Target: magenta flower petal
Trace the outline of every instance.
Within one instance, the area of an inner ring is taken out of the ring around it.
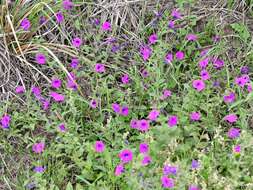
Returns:
[[[37,63],[40,64],[45,64],[46,62],[46,56],[45,55],[41,53],[37,53],[35,57]]]
[[[149,113],[148,118],[149,120],[153,121],[157,120],[158,117],[160,113],[159,110],[153,110]]]
[[[42,142],[38,143],[36,143],[32,146],[32,150],[36,153],[42,153],[43,152],[45,148],[45,144]]]
[[[120,164],[116,166],[114,174],[116,175],[114,176],[118,176],[121,175],[124,171],[124,165],[122,164]]]
[[[21,24],[20,25],[23,30],[28,31],[30,29],[31,25],[30,21],[26,18],[24,18],[21,22]]]
[[[133,158],[133,154],[131,150],[127,149],[125,149],[121,151],[118,156],[119,156],[119,157],[121,161],[121,162],[126,163],[131,162]]]
[[[101,141],[96,141],[95,145],[94,146],[95,151],[99,153],[103,152],[105,150],[105,146],[103,142]]]
[[[173,127],[177,125],[178,123],[178,117],[175,115],[173,115],[168,118],[168,123],[169,127]]]
[[[140,153],[142,153],[143,154],[148,152],[149,150],[149,145],[146,143],[142,143],[139,145],[139,149]]]
[[[56,22],[60,24],[61,23],[62,23],[64,19],[64,14],[63,16],[62,12],[58,11],[60,12],[58,12],[55,14],[56,18]]]
[[[163,187],[166,188],[173,188],[174,186],[174,180],[171,178],[166,177],[168,176],[162,176],[161,180],[162,184]]]
[[[198,91],[200,92],[201,91],[205,89],[205,85],[204,81],[200,80],[194,80],[192,83],[193,88],[194,88]]]
[[[64,95],[62,95],[56,92],[50,92],[50,96],[55,100],[53,101],[59,102],[63,102],[65,98]]]
[[[102,25],[102,30],[107,31],[111,30],[111,23],[107,21],[105,21]]]
[[[185,56],[184,53],[185,52],[179,51],[177,52],[176,53],[176,57],[179,61],[184,59]]]
[[[236,114],[228,114],[230,115],[226,115],[224,118],[224,120],[225,120],[230,123],[235,123],[236,122],[238,118]]]
[[[3,115],[0,122],[1,122],[1,124],[2,128],[6,129],[9,128],[10,124],[11,118],[8,114],[4,114],[6,115]]]

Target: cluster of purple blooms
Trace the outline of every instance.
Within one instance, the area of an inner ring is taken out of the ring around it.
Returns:
[[[208,71],[210,63],[212,63],[212,67],[217,70],[221,70],[225,66],[225,62],[221,58],[208,56],[208,49],[204,49],[200,54],[200,59],[197,64],[199,68],[199,79],[192,80],[192,88],[200,93],[206,89],[206,82],[212,78]],[[44,110],[48,110],[52,99],[55,102],[61,103],[65,101],[65,96],[58,91],[63,87],[63,83],[61,79],[54,77],[51,82],[51,88],[53,89],[48,94],[51,99],[47,99],[43,96],[40,88],[35,86],[31,87],[31,91],[35,97],[41,104]],[[147,132],[151,126],[152,122],[156,122],[161,114],[160,110],[154,107],[148,114],[146,118],[138,119],[132,119],[130,122],[130,128],[139,130],[141,132]],[[163,169],[163,174],[161,178],[161,183],[164,188],[175,188],[175,181],[173,177],[177,175],[179,168],[178,166],[170,165],[165,165]],[[114,176],[120,176],[125,170],[125,165],[133,160],[133,151],[129,149],[123,149],[118,155],[120,162],[115,168]],[[148,37],[148,43],[140,47],[140,54],[145,62],[149,61],[153,51],[151,46],[158,42],[159,38],[157,34],[154,33]],[[247,67],[244,67],[240,70],[242,75],[235,78],[234,82],[238,87],[242,88],[246,87],[248,92],[252,92],[252,86]],[[175,62],[185,61],[186,55],[184,51],[179,50],[174,53],[172,51],[168,52],[164,58],[166,64],[172,64]],[[146,166],[152,162],[151,156],[149,154],[149,145],[143,142],[139,146],[139,152],[142,156],[141,165]],[[114,112],[122,116],[129,116],[129,107],[126,105],[121,105],[117,103],[113,103],[111,107]],[[169,21],[168,26],[170,29],[174,29],[177,21],[183,18],[183,17],[177,9],[173,10],[171,15],[173,19]],[[66,79],[68,89],[77,90],[76,77],[73,71]],[[229,104],[235,102],[237,96],[235,92],[229,90],[223,97],[224,103]],[[37,154],[42,154],[45,149],[45,142],[40,142],[33,144],[32,151]],[[35,56],[35,60],[40,65],[46,65],[48,57],[42,52],[38,52]],[[234,113],[230,113],[223,118],[229,125],[233,125],[238,121],[239,117]],[[238,138],[241,132],[240,128],[232,127],[227,132],[228,138],[233,139]],[[2,128],[6,129],[10,128],[11,118],[8,114],[4,114],[0,120]],[[169,128],[179,125],[179,117],[176,115],[169,115],[167,122]],[[100,140],[95,142],[94,147],[95,152],[99,153],[103,153],[106,149],[105,143]],[[202,115],[200,111],[194,111],[189,114],[189,118],[191,122],[196,122],[201,121]],[[72,40],[72,46],[78,50],[81,48],[84,42],[80,37],[74,37]],[[23,30],[28,31],[31,29],[32,25],[28,18],[24,18],[21,22],[20,25]],[[97,73],[106,73],[106,64],[95,63],[94,70]],[[65,11],[70,11],[75,5],[69,0],[64,0],[62,5]],[[111,22],[106,21],[101,24],[101,30],[105,32],[112,30]],[[164,89],[160,98],[162,101],[172,96],[172,90]],[[64,13],[60,11],[55,14],[56,22],[60,25],[64,20]],[[190,43],[198,40],[198,36],[194,34],[188,34],[184,37]],[[75,57],[71,60],[70,66],[72,69],[76,69],[80,63],[79,59]],[[124,74],[120,77],[122,84],[128,84],[130,81],[130,77],[128,74]],[[200,166],[199,160],[192,160],[191,166],[192,170],[197,170]],[[91,108],[98,108],[98,103],[96,99],[92,99],[89,104]],[[34,169],[35,172],[41,173],[45,171],[46,167],[40,166],[36,166]],[[20,94],[25,93],[26,89],[22,86],[18,86],[15,93]],[[66,133],[67,129],[64,123],[63,123],[58,126],[58,130]],[[241,152],[241,145],[235,145],[233,151],[238,154]],[[200,188],[193,184],[189,186],[188,190],[200,190]],[[142,73],[143,78],[148,77],[148,71],[144,69]],[[95,22],[99,25],[99,20]]]

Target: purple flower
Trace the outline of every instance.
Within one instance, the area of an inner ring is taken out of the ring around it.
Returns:
[[[249,72],[249,67],[247,66],[243,66],[240,70],[241,73],[244,74],[248,74]]]
[[[127,149],[125,149],[121,151],[118,156],[119,156],[119,157],[121,161],[121,162],[126,163],[131,162],[133,158],[133,154],[131,150]]]
[[[203,49],[200,53],[201,58],[202,57],[206,55],[207,55],[207,54],[209,50],[208,47],[207,49]]]
[[[37,53],[35,57],[37,63],[40,64],[45,64],[46,62],[46,56],[45,55],[41,53]]]
[[[46,18],[45,16],[41,16],[39,20],[39,24],[41,25],[45,23],[47,19]]]
[[[173,188],[174,186],[174,180],[171,178],[166,177],[168,176],[162,176],[161,180],[162,184],[163,187],[166,188]]]
[[[137,129],[138,127],[138,120],[136,119],[132,119],[130,122],[130,127],[134,129]]]
[[[204,70],[202,70],[200,74],[201,75],[201,79],[204,80],[209,80],[210,79],[210,75],[209,75],[208,71]]]
[[[229,94],[224,96],[223,98],[225,103],[231,103],[235,101],[236,96],[234,92],[230,92]]]
[[[72,41],[72,45],[77,48],[79,48],[82,44],[82,39],[81,39],[77,37],[75,37]]]
[[[95,70],[97,73],[101,73],[105,72],[105,68],[104,64],[96,64],[95,66]]]
[[[99,153],[103,152],[105,150],[105,146],[103,142],[101,141],[96,141],[95,145],[94,146],[95,151]]]
[[[253,90],[253,88],[251,84],[247,84],[247,89],[250,94]]]
[[[171,166],[165,165],[163,169],[163,174],[166,175],[176,175],[177,173],[178,168],[175,166]]]
[[[110,22],[106,21],[102,24],[102,30],[107,31],[111,30],[111,26]]]
[[[178,123],[178,117],[175,115],[173,115],[168,118],[168,123],[169,127],[173,127],[177,125]]]
[[[120,113],[121,109],[120,105],[116,103],[113,103],[112,106],[113,111],[116,113]]]
[[[157,120],[158,117],[160,113],[159,110],[153,110],[149,113],[148,118],[149,120],[153,121]]]
[[[94,108],[94,110],[97,106],[97,101],[93,99],[93,100],[90,101],[90,107]]]
[[[197,186],[193,185],[190,185],[188,189],[189,190],[200,190]]]
[[[6,114],[2,116],[1,121],[2,128],[7,129],[5,128],[9,128],[10,125],[11,117],[7,114]]]
[[[41,91],[39,87],[33,86],[32,88],[32,92],[37,98],[41,93]]]
[[[71,61],[71,65],[70,65],[73,69],[77,68],[77,67],[79,64],[79,59],[75,58],[74,57]]]
[[[50,96],[55,100],[53,101],[59,102],[63,102],[65,98],[64,95],[62,95],[56,92],[50,92]]]
[[[204,81],[200,80],[194,80],[192,83],[193,88],[194,88],[198,91],[200,92],[201,91],[205,89],[205,85]]]
[[[152,49],[148,46],[143,46],[145,47],[141,47],[140,52],[142,56],[142,58],[145,60],[143,61],[147,61],[150,57],[152,53]]]
[[[162,101],[163,100],[171,96],[171,91],[166,89],[164,90],[163,91],[163,95],[161,97]]]
[[[121,78],[121,82],[124,84],[128,84],[129,82],[129,75],[128,74],[124,74]]]
[[[138,122],[138,130],[140,130],[142,132],[147,132],[149,129],[149,121],[148,121],[144,119],[140,120]]]
[[[61,123],[58,127],[58,129],[62,132],[66,132],[67,129],[66,128],[64,123]]]
[[[20,25],[23,30],[28,31],[30,29],[31,25],[30,21],[26,18],[24,18],[21,22],[21,24]]]
[[[220,41],[221,37],[218,35],[214,35],[216,36],[212,37],[213,42],[215,42],[215,43]]]
[[[15,91],[17,94],[21,94],[25,92],[25,90],[23,86],[17,86],[15,90]]]
[[[120,114],[124,116],[128,116],[129,112],[129,108],[126,106],[122,106]]]
[[[50,106],[50,101],[46,100],[42,100],[44,101],[41,101],[43,110],[48,110]]]
[[[200,69],[204,69],[208,66],[209,58],[208,57],[204,59],[199,61],[199,65]]]
[[[141,75],[145,78],[149,76],[149,75],[148,71],[144,69],[141,74],[143,74]]]
[[[172,53],[168,53],[165,57],[165,62],[168,63],[172,63],[173,59],[173,54]]]
[[[33,171],[37,173],[43,173],[45,171],[45,167],[41,166],[36,166]]]
[[[243,87],[249,82],[249,76],[248,75],[244,75],[240,77],[237,77],[235,80],[235,82],[238,86]]]
[[[148,155],[144,156],[144,158],[142,160],[142,164],[143,166],[147,166],[152,160],[150,156]]]
[[[156,43],[158,38],[157,35],[158,34],[152,34],[149,38],[149,43],[151,44],[155,44]]]
[[[36,143],[32,146],[32,150],[36,153],[42,153],[43,152],[45,148],[45,144],[42,142],[38,143]]]
[[[55,88],[56,89],[61,87],[62,81],[60,79],[56,78],[54,78],[51,83],[52,88]]]
[[[190,115],[191,120],[194,121],[199,121],[201,117],[201,114],[198,112],[192,112]]]
[[[168,27],[172,29],[176,28],[175,27],[175,21],[171,20],[168,22]]]
[[[178,11],[180,10],[174,9],[173,8],[171,15],[173,18],[177,19],[181,19],[182,17],[180,12]]]
[[[240,136],[240,129],[238,128],[231,128],[230,130],[229,128],[228,134],[227,132],[228,137],[232,139],[236,138]]]
[[[114,174],[116,175],[114,176],[119,176],[120,175],[124,172],[124,168],[123,164],[120,164],[116,166]]]
[[[64,18],[63,13],[62,15],[62,11],[61,13],[60,11],[56,13],[56,20],[58,24],[59,22],[59,24],[63,22]]]
[[[192,169],[196,169],[200,167],[200,163],[196,160],[192,160],[192,161],[191,165]]]
[[[176,57],[179,61],[184,59],[185,56],[184,53],[185,52],[179,51],[175,53],[177,54],[175,55]]]
[[[223,68],[224,66],[224,61],[220,59],[216,58],[214,58],[213,61],[214,68],[219,69]]]
[[[197,36],[194,34],[188,34],[186,37],[187,40],[190,41],[196,41],[197,40]]]
[[[236,145],[236,147],[235,145],[233,149],[234,153],[239,154],[240,154],[241,150],[241,146],[240,145]]]
[[[145,143],[141,143],[139,146],[139,149],[140,153],[145,154],[143,153],[147,153],[149,150],[149,145]]]
[[[71,74],[67,76],[67,87],[73,90],[77,90],[77,85],[75,81],[76,77],[74,74],[75,73],[69,73]]]
[[[224,118],[224,120],[225,120],[230,123],[235,123],[236,122],[238,118],[236,114],[228,114],[230,115],[226,115]]]
[[[69,10],[73,8],[73,3],[69,0],[64,0],[62,3],[63,7],[65,10]]]

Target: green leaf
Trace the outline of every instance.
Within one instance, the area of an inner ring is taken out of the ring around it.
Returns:
[[[250,38],[250,34],[248,30],[247,26],[243,25],[245,24],[239,23],[234,23],[232,24],[231,25],[231,26],[236,33],[238,33],[238,34],[242,39],[244,42],[248,42],[246,41]]]
[[[66,190],[74,190],[74,189],[71,183],[69,181],[66,187]]]

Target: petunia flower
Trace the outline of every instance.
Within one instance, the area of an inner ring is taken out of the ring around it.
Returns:
[[[188,189],[189,190],[200,190],[197,186],[193,185],[190,185]]]
[[[97,109],[97,101],[93,99],[89,102],[91,103],[89,104],[91,108],[95,109],[96,107]]]
[[[196,41],[197,40],[197,36],[194,34],[188,34],[186,37],[187,40],[190,41]]]
[[[103,152],[105,150],[105,146],[103,142],[101,141],[96,141],[94,147],[95,151],[99,153]]]
[[[171,20],[168,22],[168,26],[170,29],[174,29],[175,27],[175,21]]]
[[[191,120],[194,121],[199,121],[201,117],[201,116],[200,112],[192,112],[190,115]]]
[[[23,86],[17,86],[15,90],[15,91],[17,94],[21,94],[25,92],[25,90]]]
[[[116,103],[113,103],[112,106],[113,111],[116,113],[120,113],[121,109],[120,105]]]
[[[210,78],[209,72],[205,70],[202,70],[200,74],[201,75],[201,79],[204,80],[209,80]]]
[[[151,44],[155,44],[156,43],[158,38],[157,35],[158,34],[152,34],[149,38],[149,43]]]
[[[41,166],[35,166],[35,168],[33,170],[34,172],[39,173],[43,173],[45,171],[45,167]]]
[[[235,123],[236,122],[238,118],[236,114],[228,114],[230,115],[226,115],[224,118],[224,120],[225,120],[230,123]]]
[[[67,131],[66,127],[64,123],[61,123],[58,127],[59,131],[62,132],[66,132]]]
[[[58,94],[60,93],[55,92],[51,91],[53,92],[50,92],[50,96],[55,100],[53,101],[59,102],[63,102],[65,98],[64,95]]]
[[[38,143],[36,143],[32,146],[32,150],[36,153],[42,153],[43,152],[45,148],[45,144],[42,142]]]
[[[196,160],[192,160],[192,161],[191,165],[192,169],[196,169],[200,167],[200,163]]]
[[[163,174],[166,175],[177,175],[178,168],[175,166],[173,166],[165,165],[163,169]]]
[[[152,53],[152,49],[148,46],[143,46],[142,48],[141,46],[140,52],[142,57],[144,61],[147,61],[150,57]]]
[[[20,25],[23,30],[28,31],[30,29],[31,25],[30,21],[26,18],[24,18],[21,22],[21,24]]]
[[[111,26],[110,22],[106,21],[102,24],[102,30],[107,31],[111,30]]]
[[[232,139],[236,138],[240,136],[240,129],[238,128],[231,128],[230,130],[229,128],[228,134],[227,132],[228,137]]]
[[[170,178],[169,178],[166,176],[162,176],[161,180],[162,184],[163,187],[166,188],[173,188],[174,186],[174,179]]]
[[[95,70],[97,73],[101,73],[105,72],[105,68],[104,64],[95,64]]]
[[[231,92],[227,95],[223,96],[223,99],[225,103],[231,103],[235,101],[236,96],[234,92]]]
[[[59,24],[63,22],[64,18],[64,16],[60,10],[59,12],[58,12],[55,14],[57,23]]]
[[[239,154],[240,154],[241,150],[241,146],[240,145],[236,145],[235,147],[234,145],[233,151],[234,153]]]
[[[144,119],[140,120],[138,122],[138,130],[140,130],[142,132],[147,132],[149,129],[149,121]]]
[[[140,153],[142,153],[143,154],[148,152],[149,150],[149,145],[146,143],[142,143],[139,145],[139,149]]]
[[[62,81],[60,79],[56,78],[54,78],[51,83],[51,87],[57,89],[61,87]]]
[[[220,59],[216,58],[213,59],[213,64],[215,69],[220,69],[224,67],[224,61]]]
[[[133,158],[133,154],[131,150],[127,149],[125,149],[121,151],[118,156],[120,158],[121,162],[126,163],[131,162]]]
[[[145,155],[143,159],[142,158],[142,162],[141,162],[143,166],[146,166],[151,163],[152,160],[150,156],[149,155]]]
[[[129,108],[126,106],[122,106],[120,113],[120,114],[124,116],[128,116],[129,112]]]
[[[182,17],[180,12],[178,11],[180,10],[174,9],[173,8],[171,15],[173,18],[177,19],[181,19]]]
[[[69,0],[64,0],[62,3],[63,7],[65,10],[69,10],[73,8],[74,5],[72,4],[74,3]]]
[[[200,60],[198,66],[199,64],[200,69],[204,69],[208,66],[209,60],[208,56],[207,58]]]
[[[72,45],[77,48],[79,48],[82,44],[82,39],[78,37],[75,37],[72,41]]]
[[[165,89],[164,91],[163,89],[163,94],[160,99],[164,100],[169,97],[171,96],[172,92],[169,90]]]
[[[178,52],[177,51],[175,55],[176,57],[179,61],[184,59],[185,56],[184,53],[185,52],[179,51]]]
[[[169,127],[173,127],[177,125],[178,123],[178,117],[175,115],[173,115],[168,118],[168,123]]]
[[[114,174],[116,175],[114,176],[118,176],[121,175],[124,171],[124,165],[122,164],[120,164],[116,166]]]
[[[35,57],[37,63],[40,64],[45,64],[46,62],[46,56],[45,55],[41,53],[37,53]]]
[[[124,84],[128,84],[129,82],[129,75],[128,74],[124,74],[121,78],[121,82]]]
[[[71,61],[71,62],[70,66],[74,69],[78,67],[76,66],[78,66],[80,62],[78,58],[73,58]]]
[[[165,61],[167,64],[172,63],[173,59],[173,54],[172,53],[168,53],[165,57]]]
[[[138,120],[136,119],[132,119],[130,122],[130,127],[134,129],[137,129],[138,127]]]
[[[3,115],[0,122],[1,122],[1,124],[2,128],[6,129],[9,128],[10,124],[11,118],[8,114],[4,114],[6,115]]]
[[[193,88],[194,88],[198,91],[200,92],[201,91],[205,89],[205,85],[204,81],[200,80],[194,80],[192,83]]]
[[[159,110],[155,110],[155,109],[151,111],[150,112],[148,116],[148,119],[152,121],[158,120],[157,119],[160,113]]]

